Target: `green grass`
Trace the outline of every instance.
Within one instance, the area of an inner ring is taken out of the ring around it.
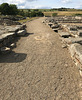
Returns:
[[[25,11],[23,12],[28,12],[28,10],[33,11],[37,9],[20,9],[21,10]],[[38,9],[40,11],[45,12],[43,11],[49,12],[51,10],[49,9]]]
[[[39,17],[33,17],[31,18],[27,17],[27,18],[23,20],[19,20],[18,22],[22,23],[26,23],[27,21],[31,21],[38,18]]]
[[[77,14],[82,14],[82,10],[78,9],[68,9],[68,11],[60,11],[49,9],[38,9],[38,10],[43,12],[45,16],[52,16],[53,13],[57,13],[58,16],[63,16],[61,15],[70,16]],[[28,10],[32,11],[36,9],[19,9],[22,10],[25,12],[28,12]]]
[[[72,16],[76,14],[82,14],[82,11],[55,11],[51,12],[52,11],[48,12],[44,12],[44,15],[47,16],[52,16],[53,13],[57,13],[58,16]]]

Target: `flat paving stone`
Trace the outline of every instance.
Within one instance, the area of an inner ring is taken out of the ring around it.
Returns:
[[[58,34],[62,37],[67,37],[65,36],[69,37],[71,35],[67,32],[59,32]]]

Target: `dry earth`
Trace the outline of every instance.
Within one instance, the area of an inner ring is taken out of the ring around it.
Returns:
[[[29,34],[29,36],[23,37],[17,42],[17,46],[10,54],[4,55],[0,55],[0,100],[81,100],[80,96],[79,95],[80,89],[79,87],[80,77],[78,69],[73,62],[67,49],[68,48],[62,48],[61,40],[60,40],[58,35],[49,28],[49,27],[42,23],[42,20],[45,18],[40,18],[30,22],[27,22],[27,30]]]

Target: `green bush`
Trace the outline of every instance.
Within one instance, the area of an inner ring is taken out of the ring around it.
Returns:
[[[32,11],[29,9],[26,11],[23,9],[17,9],[17,6],[13,4],[3,3],[0,5],[0,13],[3,15],[20,15],[24,17],[41,17],[45,15],[40,11],[37,9],[36,9]]]
[[[0,10],[1,14],[6,15],[16,15],[18,12],[17,6],[13,4],[4,3],[0,5]]]
[[[73,16],[82,16],[82,14],[78,13]]]
[[[57,13],[53,13],[52,15],[53,17],[57,16]]]
[[[40,11],[31,11],[27,17],[43,17],[45,15]]]

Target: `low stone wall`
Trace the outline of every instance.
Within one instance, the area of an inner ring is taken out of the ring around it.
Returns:
[[[4,25],[8,26],[15,25],[21,25],[19,22],[11,20],[12,19],[2,19],[1,17],[0,21],[0,25]]]
[[[76,17],[70,16],[64,16],[62,17],[53,17],[54,20],[59,23],[82,23],[82,17],[80,16],[78,17],[77,15]]]
[[[2,31],[0,35],[0,52],[3,52],[1,50],[3,49],[1,48],[8,47],[9,48],[11,44],[12,44],[16,37],[20,36],[24,36],[27,32],[26,31],[26,25],[17,25],[13,26],[4,26],[5,31]],[[4,51],[5,51],[5,50],[4,49]]]
[[[50,17],[45,20],[48,22],[50,22],[55,23],[53,22],[60,23],[82,23],[82,17],[78,18],[80,17],[74,17],[70,16],[66,17],[68,16],[64,17],[60,17],[56,16],[58,17],[51,17],[53,18]]]

